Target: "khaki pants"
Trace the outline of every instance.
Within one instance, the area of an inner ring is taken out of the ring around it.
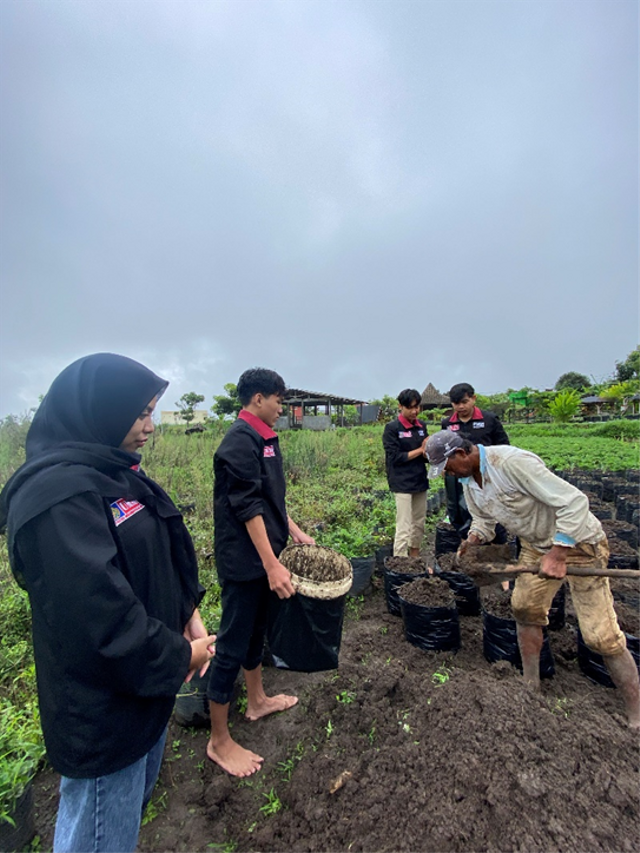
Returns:
[[[416,493],[395,493],[396,507],[396,528],[393,552],[394,556],[407,556],[409,548],[420,548],[424,534],[424,526],[426,513],[427,491]]]
[[[608,578],[604,577],[567,577],[572,598],[581,632],[585,643],[593,652],[606,656],[619,654],[626,649],[626,639],[618,624]],[[519,624],[544,626],[548,625],[548,612],[554,597],[564,581],[543,578],[533,574],[522,574],[517,577],[511,601],[515,619]],[[609,549],[606,538],[593,545],[582,543],[568,550],[567,565],[588,566],[607,568]],[[523,540],[519,561],[521,565],[537,564],[545,553],[534,548]]]

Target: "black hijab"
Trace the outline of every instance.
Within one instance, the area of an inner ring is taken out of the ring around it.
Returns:
[[[139,500],[168,522],[174,552],[188,587],[197,598],[197,567],[191,541],[177,508],[161,487],[143,473],[132,468],[140,463],[140,455],[118,449],[134,422],[153,398],[163,393],[168,383],[139,363],[120,355],[101,353],[84,357],[71,364],[56,378],[33,418],[26,440],[26,461],[9,480],[0,495],[0,532],[7,528],[9,557],[17,579],[14,550],[16,536],[22,527],[42,512],[75,495],[91,492],[111,500]]]

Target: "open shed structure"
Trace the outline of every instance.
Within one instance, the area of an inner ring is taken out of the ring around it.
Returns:
[[[316,392],[302,389],[292,388],[286,391],[282,401],[287,411],[277,420],[276,429],[298,429],[305,428],[319,430],[330,429],[332,422],[332,415],[337,414],[337,425],[342,426],[346,425],[344,407],[348,405],[355,406],[358,410],[360,424],[376,421],[379,407],[367,405],[366,401],[343,397],[323,392]]]

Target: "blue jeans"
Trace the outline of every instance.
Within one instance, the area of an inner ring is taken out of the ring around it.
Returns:
[[[136,849],[142,816],[149,801],[159,774],[167,731],[147,754],[133,764],[114,773],[95,778],[81,779],[61,777],[60,796],[53,846],[54,853],[132,853]]]

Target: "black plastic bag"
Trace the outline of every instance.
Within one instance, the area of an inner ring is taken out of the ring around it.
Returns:
[[[398,590],[403,584],[412,582],[418,578],[427,576],[427,572],[417,573],[401,573],[392,571],[385,567],[384,570],[384,585],[387,607],[389,614],[401,616],[401,611],[400,602],[398,594]]]
[[[602,656],[592,651],[584,642],[583,638],[578,628],[577,640],[578,646],[578,662],[581,672],[592,681],[603,686],[611,688],[616,688],[612,680],[606,667]],[[640,638],[634,636],[630,634],[625,633],[627,643],[627,647],[633,658],[640,675]]]
[[[375,556],[360,558],[353,558],[350,560],[353,572],[353,580],[351,588],[347,594],[351,597],[359,596],[371,591],[371,578],[373,574],[375,566]]]
[[[428,607],[407,602],[400,595],[399,599],[405,630],[405,636],[408,642],[417,647],[429,651],[435,650],[456,651],[460,648],[460,628],[457,607]]]
[[[276,668],[304,672],[313,672],[337,669],[343,625],[346,595],[331,599],[314,599],[299,593],[287,599],[280,599],[275,596],[270,596],[267,633],[269,648]]]
[[[435,544],[435,553],[436,557],[441,554],[457,551],[462,541],[461,537],[457,530],[450,524],[446,524],[443,522],[439,522],[436,527]]]
[[[486,659],[491,663],[504,660],[512,664],[522,671],[522,662],[517,640],[516,620],[494,616],[484,609],[483,614],[483,652]],[[544,640],[540,656],[540,678],[551,678],[555,673],[555,668],[546,630],[543,629]]]
[[[202,727],[210,725],[209,701],[207,697],[207,689],[209,677],[209,669],[202,678],[196,673],[188,683],[183,683],[176,698],[174,709],[174,718],[179,725],[185,727]]]
[[[478,587],[472,579],[464,573],[460,572],[452,572],[442,571],[436,562],[435,570],[435,574],[443,580],[447,582],[455,595],[456,603],[459,614],[463,616],[476,616],[480,614],[481,608],[480,592]]]
[[[378,548],[375,553],[376,572],[379,574],[383,573],[385,559],[393,555],[393,544],[389,543]]]

